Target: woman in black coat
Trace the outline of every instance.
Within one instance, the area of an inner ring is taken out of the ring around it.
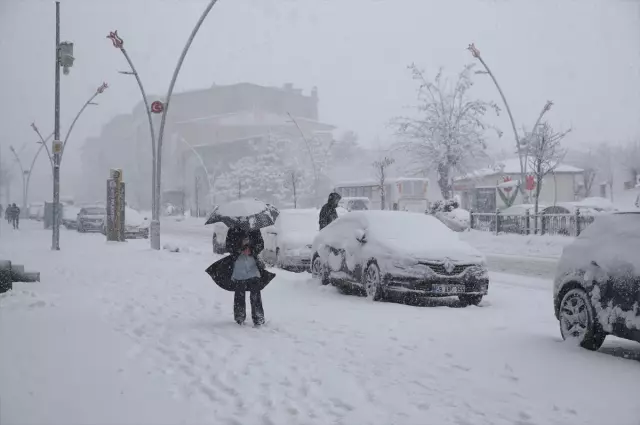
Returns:
[[[264,243],[260,230],[254,230],[246,231],[238,227],[228,230],[226,241],[226,247],[230,254],[229,266],[232,284],[235,293],[234,300],[234,319],[239,324],[243,324],[246,318],[246,292],[250,291],[250,301],[252,312],[252,319],[255,326],[263,325],[265,320],[261,296],[261,291],[275,275],[266,271],[264,264],[258,256],[264,248]]]

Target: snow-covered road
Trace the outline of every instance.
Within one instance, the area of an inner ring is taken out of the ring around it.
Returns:
[[[107,245],[102,235],[83,235],[62,230],[61,252],[50,252],[50,233],[27,221],[19,233],[1,229],[0,258],[8,258],[42,272],[42,283],[23,285],[0,300],[0,423],[85,424],[182,423],[253,424],[603,424],[638,425],[640,407],[635,403],[639,373],[640,346],[612,338],[598,354],[563,344],[552,310],[551,281],[492,272],[490,293],[479,307],[451,308],[455,303],[437,300],[426,307],[372,302],[360,297],[343,295],[334,287],[322,287],[305,275],[276,270],[278,277],[262,292],[268,324],[264,328],[240,327],[232,321],[232,295],[217,288],[203,271],[213,260],[208,236],[188,238],[171,232],[168,225],[163,242],[183,248],[181,253],[149,251],[147,240]]]

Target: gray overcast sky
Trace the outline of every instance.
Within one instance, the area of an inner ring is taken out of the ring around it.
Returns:
[[[321,120],[358,132],[363,142],[388,136],[387,122],[415,100],[415,86],[405,66],[414,61],[433,75],[441,65],[452,76],[473,59],[464,47],[474,41],[502,84],[519,125],[531,126],[547,98],[556,103],[548,119],[559,128],[575,128],[567,142],[573,145],[591,142],[627,140],[640,136],[640,6],[636,1],[615,0],[220,0],[205,22],[190,51],[177,84],[176,91],[245,81],[278,86],[290,81],[307,92],[315,85],[319,88]],[[65,170],[67,180],[77,174],[79,146],[115,114],[129,112],[140,98],[134,79],[116,73],[127,66],[122,56],[105,37],[109,31],[117,28],[150,93],[164,94],[183,44],[207,2],[203,0],[62,0],[62,40],[75,41],[76,66],[62,81],[62,122],[64,131],[81,105],[104,79],[112,86],[99,98],[100,106],[87,112],[74,131]],[[54,2],[49,0],[0,0],[0,88],[2,95],[0,110],[2,155],[8,155],[7,145],[28,142],[24,158],[36,149],[30,123],[34,119],[45,133],[53,127]],[[500,103],[497,91],[487,77],[477,76],[473,94]],[[495,123],[506,132],[502,143],[512,143],[508,120],[505,113]]]

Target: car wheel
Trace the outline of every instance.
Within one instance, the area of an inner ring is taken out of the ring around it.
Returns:
[[[569,291],[565,294],[560,304],[559,315],[560,328],[563,340],[575,342],[583,348],[594,351],[598,350],[602,345],[606,337],[606,333],[601,330],[595,318],[595,312],[587,294],[584,290],[577,288]]]
[[[368,298],[374,301],[378,301],[382,299],[383,295],[382,280],[380,270],[376,263],[370,263],[367,267],[364,274],[364,286],[366,294]]]
[[[330,281],[320,258],[318,254],[315,254],[313,258],[312,265],[312,273],[313,277],[320,279],[322,285],[329,285]]]
[[[461,304],[463,306],[475,305],[475,306],[479,305],[483,298],[483,295],[459,295],[458,297]]]

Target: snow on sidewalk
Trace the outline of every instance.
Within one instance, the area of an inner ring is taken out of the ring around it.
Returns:
[[[640,410],[633,401],[640,374],[636,362],[576,349],[561,342],[551,305],[550,282],[507,275],[492,275],[490,294],[480,307],[450,308],[446,301],[435,302],[436,307],[418,307],[387,303],[373,303],[359,297],[340,294],[336,288],[320,286],[307,277],[277,270],[278,277],[262,292],[268,323],[264,328],[240,327],[232,322],[232,295],[217,288],[203,271],[214,259],[210,254],[157,252],[148,250],[148,240],[108,245],[102,235],[85,235],[63,231],[60,252],[50,252],[50,234],[27,222],[23,230],[0,238],[0,254],[42,272],[42,281],[0,298],[0,390],[2,423],[116,423],[319,424],[603,424],[636,425]]]
[[[558,258],[561,254],[564,247],[572,243],[576,237],[553,235],[528,235],[506,234],[495,235],[495,233],[475,230],[465,232],[461,232],[460,237],[485,254],[499,254],[504,255],[527,256]]]

